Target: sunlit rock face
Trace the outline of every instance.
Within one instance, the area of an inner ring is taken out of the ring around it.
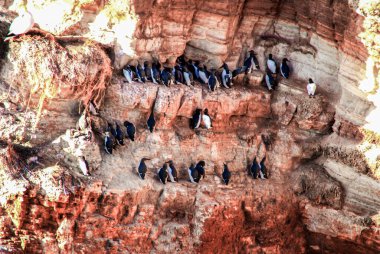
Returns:
[[[363,125],[376,127],[377,98],[376,85],[378,62],[368,45],[372,34],[363,39],[369,15],[364,8],[369,1],[238,0],[234,1],[158,0],[110,1],[0,1],[4,7],[17,11],[27,8],[33,15],[40,28],[54,35],[35,32],[6,43],[1,42],[0,101],[0,251],[12,253],[378,253],[380,249],[379,223],[380,185],[375,171],[378,166],[378,138],[362,130]],[[210,68],[219,68],[224,61],[232,68],[240,66],[250,49],[255,50],[263,72],[270,52],[279,65],[283,57],[288,57],[293,72],[289,80],[280,79],[275,92],[271,93],[261,86],[262,72],[236,78],[232,89],[221,89],[213,93],[198,84],[194,87],[174,85],[169,88],[153,84],[126,83],[119,71],[128,61],[157,59],[170,64],[180,55],[203,62]],[[116,149],[112,156],[103,152],[104,132],[108,122],[122,125],[125,120],[133,122],[137,127],[136,140]],[[76,129],[81,109],[89,100],[94,101],[101,115],[91,117],[93,140]],[[190,130],[190,119],[196,108],[208,108],[213,122],[213,129]],[[181,182],[163,185],[158,181],[157,170],[168,160],[174,160]],[[188,166],[200,160],[206,160],[206,178],[196,185],[188,181]],[[253,179],[247,172],[255,156],[260,162],[265,156],[269,180]],[[3,9],[0,14],[0,31],[3,38],[16,13]],[[135,171],[142,157],[150,158],[146,180],[141,180]],[[38,155],[40,162],[29,172],[16,170],[26,160]],[[307,78],[312,78],[318,85],[316,98],[307,98],[306,91]],[[220,180],[224,162],[228,164],[233,175],[228,187]],[[91,176],[84,176],[78,165],[78,156],[84,156],[89,164]],[[153,110],[158,125],[153,133],[147,131],[146,120]],[[9,154],[16,154],[20,164],[12,161]],[[60,88],[50,93],[48,87]]]
[[[368,55],[358,36],[362,29],[363,18],[353,11],[354,3],[343,1],[260,1],[256,0],[236,1],[112,1],[49,1],[41,3],[27,0],[27,7],[36,17],[36,21],[40,27],[57,35],[82,35],[115,47],[116,66],[121,67],[131,58],[148,59],[154,57],[164,61],[171,61],[183,53],[193,59],[198,59],[212,67],[219,67],[224,60],[232,67],[242,64],[248,50],[253,49],[257,52],[260,64],[264,69],[266,58],[270,52],[279,63],[285,55],[290,61],[296,77],[304,80],[313,77],[319,86],[333,95],[332,99],[339,101],[337,113],[344,119],[359,125],[363,125],[365,116],[373,109],[366,96],[358,87],[360,82],[366,78],[366,68],[365,61]],[[15,1],[10,8],[21,9],[21,1]]]

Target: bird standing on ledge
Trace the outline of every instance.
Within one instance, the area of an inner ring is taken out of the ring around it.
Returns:
[[[5,42],[19,35],[21,35],[27,33],[34,25],[34,21],[33,17],[31,13],[25,9],[26,10],[24,10],[20,12],[20,16],[16,17],[12,22],[9,29],[9,32],[4,40]]]

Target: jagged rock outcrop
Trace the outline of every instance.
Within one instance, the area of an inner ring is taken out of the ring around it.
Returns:
[[[95,42],[89,43],[82,40],[65,40],[57,41],[52,37],[37,35],[32,36],[26,35],[7,44],[6,57],[2,62],[1,73],[2,92],[1,99],[14,106],[13,111],[22,111],[18,116],[22,121],[18,121],[10,115],[4,115],[12,124],[12,128],[4,131],[3,137],[7,137],[25,142],[29,141],[36,144],[42,142],[46,142],[48,134],[51,140],[63,133],[69,128],[75,127],[76,117],[80,108],[79,102],[86,106],[91,100],[97,108],[103,101],[104,94],[112,74],[110,60],[101,46]],[[36,124],[40,124],[51,131],[47,133],[44,129],[36,129]]]
[[[366,138],[362,128],[368,114],[374,107],[360,87],[368,72],[368,51],[359,38],[364,18],[355,12],[356,1],[247,0],[227,1],[86,1],[60,2],[25,2],[41,27],[55,35],[36,30],[7,44],[1,43],[0,102],[0,158],[8,163],[19,157],[17,171],[6,163],[0,164],[0,251],[15,253],[313,253],[377,253],[380,248],[378,213],[379,209],[379,183],[372,172],[378,160],[369,163],[359,143]],[[131,59],[146,60],[156,58],[162,62],[173,63],[177,56],[184,54],[190,58],[200,60],[210,67],[218,67],[225,60],[231,68],[241,64],[249,49],[255,49],[262,70],[235,78],[233,88],[210,93],[206,87],[196,83],[195,87],[176,85],[166,87],[149,83],[125,83],[119,69]],[[108,122],[122,125],[125,120],[133,122],[137,129],[135,142],[127,141],[110,155],[103,152],[104,132]],[[279,85],[272,94],[261,84],[266,58],[272,52],[278,62],[285,56],[291,61],[292,75],[289,80],[278,79]],[[167,160],[174,160],[181,181],[163,185],[157,180],[157,171]],[[195,108],[209,109],[214,128],[193,130],[188,127]],[[87,116],[93,132],[76,129],[80,113],[91,99],[101,114]],[[266,159],[268,180],[253,180],[247,172],[254,157]],[[206,178],[196,185],[188,181],[188,166],[200,160],[206,160]],[[0,14],[0,31],[3,36],[15,14],[3,9]],[[142,156],[150,158],[146,180],[139,179],[136,169]],[[310,76],[318,85],[316,98],[306,98],[305,85]],[[232,173],[230,185],[223,185],[221,178],[223,163],[227,163]],[[153,133],[147,132],[146,121],[152,109],[158,123]],[[80,155],[86,158],[91,176],[84,176],[78,165]],[[39,113],[38,101],[53,87],[55,94],[49,97]],[[2,1],[3,5],[18,9],[25,3]],[[44,13],[57,9],[61,11],[47,22]],[[10,154],[7,139],[14,144],[14,153]]]

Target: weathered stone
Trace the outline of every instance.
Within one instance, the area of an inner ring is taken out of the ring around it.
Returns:
[[[292,176],[294,183],[294,190],[297,195],[303,195],[307,197],[313,204],[320,205],[325,205],[330,206],[335,209],[341,209],[344,203],[345,196],[344,194],[344,190],[340,183],[331,177],[327,174],[324,168],[317,165],[306,165],[299,168]]]
[[[42,3],[27,1],[28,8],[35,16],[41,28],[67,37],[42,36],[35,31],[7,43],[1,43],[0,118],[0,138],[21,145],[25,154],[19,161],[23,162],[32,155],[38,156],[39,163],[31,163],[22,175],[8,174],[11,170],[0,165],[0,250],[15,253],[194,253],[305,253],[334,252],[377,253],[380,245],[378,230],[373,222],[379,209],[378,182],[365,175],[359,175],[354,168],[364,168],[363,173],[368,173],[364,158],[344,150],[338,152],[340,164],[321,144],[332,130],[339,134],[344,147],[351,147],[343,137],[360,138],[355,128],[364,124],[366,116],[373,106],[358,87],[369,72],[365,62],[368,54],[358,35],[362,32],[362,17],[353,10],[352,1],[265,1],[261,0],[211,1],[93,1],[82,1]],[[250,49],[255,50],[262,72],[266,69],[266,58],[271,52],[279,67],[283,57],[289,58],[292,72],[289,81],[277,76],[278,86],[271,94],[261,85],[264,73],[259,71],[236,77],[232,89],[222,88],[212,93],[197,82],[193,88],[175,84],[169,88],[149,83],[124,84],[118,70],[131,59],[140,61],[156,59],[173,63],[179,54],[200,61],[210,68],[219,68],[224,60],[232,68],[241,65]],[[97,99],[100,116],[91,116],[94,139],[84,139],[81,132],[74,130],[80,107],[75,95],[79,85],[89,85],[89,95],[94,86],[102,85]],[[105,130],[108,122],[122,125],[125,120],[133,122],[137,129],[135,142],[125,140],[125,146],[117,146],[112,155],[103,152]],[[45,105],[35,133],[30,125],[38,116],[38,96],[32,97],[30,107],[26,107],[32,89],[40,89],[51,78],[61,85],[56,98]],[[180,179],[178,183],[159,184],[156,171],[168,160],[174,160]],[[214,127],[207,131],[203,125],[197,130],[189,129],[189,122],[196,108],[208,108]],[[200,160],[206,160],[206,177],[198,185],[188,182],[188,166]],[[268,180],[253,180],[247,173],[255,156],[260,162],[265,156]],[[0,16],[0,32],[3,38],[7,33],[10,21],[16,16],[4,10]],[[145,180],[139,179],[136,169],[142,156],[150,159]],[[83,154],[89,163],[92,176],[82,176],[76,158]],[[306,90],[307,78],[313,78],[317,85],[316,98],[308,98]],[[227,163],[232,173],[230,184],[226,187],[221,180],[223,163]],[[158,125],[153,133],[147,132],[146,121],[152,110]],[[108,59],[102,45],[81,38],[70,38],[74,33],[107,45]],[[302,167],[311,161],[326,168],[322,175],[319,166],[312,170]],[[292,183],[299,175],[296,191],[307,195],[307,199],[292,192]],[[111,80],[111,61],[115,69]],[[1,154],[0,158],[3,162],[8,155]],[[54,10],[59,10],[59,15],[52,15]]]

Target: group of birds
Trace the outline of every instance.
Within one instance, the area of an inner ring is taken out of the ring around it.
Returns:
[[[134,124],[128,121],[124,121],[124,125],[127,131],[123,131],[121,126],[116,122],[114,129],[113,124],[109,123],[105,131],[104,148],[108,154],[112,154],[113,149],[118,145],[124,146],[124,138],[126,137],[133,141],[135,140],[136,128]],[[203,121],[205,127],[208,129],[212,128],[212,121],[207,108],[206,108],[202,115],[202,109],[197,108],[191,119],[192,121],[191,128],[195,129],[199,128],[202,121]],[[149,131],[153,133],[156,124],[156,120],[154,114],[154,110],[155,102],[154,102],[148,119],[146,123]],[[93,105],[90,101],[90,112],[95,115],[98,114],[94,109]],[[86,114],[83,114],[80,121],[84,121]],[[85,127],[82,128],[85,129]]]
[[[116,121],[114,129],[114,125],[108,122],[107,125],[104,136],[105,136],[104,141],[104,149],[107,154],[112,154],[113,150],[118,146],[116,145],[124,146],[124,139],[127,138],[133,142],[135,140],[136,128],[134,124],[126,120],[124,123],[125,131]],[[207,107],[203,113],[201,109],[196,109],[194,115],[193,113],[191,128],[195,129],[199,128],[202,121],[203,121],[205,128],[209,129],[212,128],[212,121],[209,115]],[[147,125],[148,129],[151,133],[153,132],[156,124],[156,121],[154,115],[153,108],[147,121]]]
[[[135,128],[134,124],[128,121],[125,121],[124,124],[126,130],[124,131],[123,131],[121,126],[117,123],[116,124],[116,128],[114,128],[112,124],[108,122],[108,125],[106,129],[104,143],[104,148],[106,152],[106,153],[111,154],[118,144],[119,145],[124,146],[124,139],[125,137],[132,141],[132,143],[135,139],[136,128]]]
[[[208,70],[206,65],[201,65],[199,61],[185,60],[185,56],[180,56],[177,60],[174,68],[164,67],[158,62],[149,63],[145,61],[143,65],[137,64],[137,66],[128,65],[123,69],[123,73],[129,84],[133,81],[143,82],[150,81],[156,84],[160,83],[166,86],[173,84],[184,84],[190,86],[194,85],[194,81],[198,81],[202,84],[207,84],[210,91],[214,91],[222,84],[225,88],[229,88],[233,85],[232,78],[243,72],[250,73],[254,68],[260,69],[254,51],[250,51],[250,55],[244,62],[243,66],[231,72],[227,64],[223,63],[219,72],[215,69]],[[111,154],[117,145],[123,146],[125,137],[133,142],[135,139],[136,128],[132,122],[124,121],[125,132],[118,123],[115,123],[115,127],[109,122],[105,132],[104,147],[106,153]],[[27,33],[34,25],[34,20],[32,14],[26,10],[20,12],[20,16],[14,19],[9,29],[9,33],[3,41],[7,41],[19,35]],[[161,182],[165,184],[168,180],[171,182],[177,182],[178,178],[177,171],[172,160],[164,163],[163,167],[158,170],[158,176]],[[207,109],[204,110],[203,115],[201,109],[196,109],[192,119],[192,127],[195,129],[199,128],[202,121],[207,129],[212,128],[212,122]],[[197,184],[201,179],[205,177],[205,161],[200,161],[195,165],[191,164],[188,171],[190,181]],[[255,159],[251,168],[251,174],[255,179],[258,171],[263,178],[264,159],[259,165]],[[89,175],[89,168],[84,156],[78,156],[78,163],[84,175]],[[143,158],[140,163],[138,170],[139,176],[144,180],[147,169],[145,162],[148,158]],[[225,184],[228,184],[231,174],[226,163],[223,169],[222,178]],[[156,122],[152,111],[147,121],[149,131],[153,132]],[[287,59],[284,59],[281,69],[281,73],[285,78],[289,78],[289,69],[286,64]],[[268,61],[268,69],[275,75],[275,63],[270,55]]]
[[[249,73],[254,69],[260,70],[259,63],[257,59],[256,54],[253,50],[249,50],[249,55],[244,61],[244,65],[231,72],[226,62],[220,67],[222,71],[217,73],[215,68],[208,71],[206,65],[201,65],[199,61],[186,60],[184,55],[177,58],[175,67],[164,67],[157,61],[150,63],[146,60],[142,66],[139,62],[136,66],[130,65],[126,65],[123,69],[123,73],[129,84],[133,81],[143,82],[150,81],[156,84],[160,83],[169,87],[172,83],[181,84],[185,84],[189,86],[194,85],[194,81],[198,81],[202,84],[207,84],[210,91],[214,91],[221,84],[225,87],[230,89],[233,84],[231,79],[241,73]],[[3,41],[7,41],[15,37],[26,33],[31,30],[35,23],[32,14],[26,9],[20,11],[20,15],[13,20],[10,26],[8,35]],[[273,90],[276,84],[277,72],[277,65],[272,54],[269,54],[265,77],[265,82],[269,90]],[[286,64],[290,61],[284,57],[280,66],[280,72],[283,77],[288,79],[290,74],[290,67]],[[307,87],[309,97],[315,97],[316,84],[310,78]]]
[[[164,163],[164,164],[161,168],[157,170],[158,179],[159,179],[161,183],[165,184],[169,181],[173,183],[178,181],[178,174],[177,169],[176,169],[172,160],[169,161]],[[195,168],[193,163],[188,170],[189,176],[190,181],[193,183],[198,183],[201,179],[205,177],[206,173],[205,168],[206,164],[204,161],[200,161],[196,164]],[[138,169],[138,173],[141,179],[145,180],[145,173],[146,175],[148,169],[144,161],[151,160],[146,158],[142,158],[139,165]]]
[[[146,61],[143,64],[137,63],[137,65],[128,64],[123,69],[123,74],[129,84],[135,81],[143,83],[148,82],[152,82],[155,84],[161,84],[169,87],[171,84],[183,84],[189,86],[194,86],[195,81],[208,85],[209,91],[214,91],[222,84],[225,88],[229,88],[233,85],[232,80],[232,73],[229,69],[228,65],[225,62],[220,68],[221,70],[212,69],[209,71],[206,65],[201,65],[199,61],[186,60],[183,55],[178,57],[174,67],[165,67],[157,61],[150,62]]]
[[[169,161],[164,163],[162,168],[158,169],[157,173],[158,175],[159,180],[165,185],[168,180],[171,182],[178,182],[178,173],[176,169],[172,160]],[[147,172],[147,167],[145,163],[146,161],[151,159],[146,158],[142,158],[140,162],[138,168],[138,172],[139,176],[143,181],[145,178],[145,176]]]
[[[126,137],[132,141],[136,140],[135,139],[136,128],[133,123],[125,120],[124,125],[126,130],[124,132],[120,125],[116,122],[115,127],[109,122],[105,133],[105,144],[104,148],[107,154],[112,154],[113,149],[118,145],[124,146],[124,138]],[[171,160],[164,163],[162,167],[157,172],[159,180],[164,184],[169,181],[172,182],[178,182],[178,174],[173,161]],[[188,170],[189,180],[193,183],[198,183],[201,179],[205,177],[205,161],[201,160],[195,166],[192,162]],[[193,123],[192,127],[195,129],[199,128],[202,119],[207,129],[212,128],[211,119],[206,108],[204,111],[202,116],[202,109],[196,109],[192,119]],[[250,168],[250,173],[255,180],[258,175],[264,180],[266,177],[265,157],[257,164],[256,156]],[[147,167],[145,162],[151,159],[147,158],[142,158],[138,167],[138,175],[143,181],[147,172]],[[227,186],[231,177],[231,173],[226,163],[223,168],[222,179]],[[82,172],[88,176],[88,166],[83,156],[78,158]],[[153,128],[149,124],[149,119],[155,119],[150,117],[153,115],[151,114],[147,122],[148,122],[148,129]],[[87,169],[83,171],[82,167]]]
[[[269,54],[269,56],[267,62],[267,68],[265,76],[265,81],[267,86],[270,91],[273,90],[276,85],[277,71],[277,65],[274,59],[272,54]],[[290,62],[287,58],[283,58],[282,62],[280,66],[280,72],[283,78],[288,79],[290,75],[290,69],[287,63]],[[313,80],[309,78],[307,86],[307,91],[310,99],[311,98],[315,98],[316,85]]]
[[[203,121],[204,125],[206,128],[207,129],[211,129],[212,127],[212,121],[210,116],[209,115],[207,107],[202,114],[202,109],[198,109],[200,108],[196,109],[194,115],[193,113],[192,122],[192,128],[195,129],[199,128],[202,121]]]
[[[243,66],[231,71],[225,62],[218,70],[214,69],[208,70],[206,65],[201,65],[199,61],[186,60],[183,55],[177,58],[175,67],[163,67],[157,60],[152,63],[145,61],[142,66],[139,62],[135,66],[131,64],[126,65],[123,69],[123,74],[129,84],[135,81],[144,83],[148,81],[158,84],[169,86],[172,84],[184,84],[188,86],[194,85],[194,81],[198,81],[202,84],[207,84],[210,91],[215,91],[221,84],[226,88],[231,88],[233,84],[232,79],[242,73],[248,74],[255,70],[261,70],[255,52],[251,50],[248,57],[244,61]],[[269,90],[273,90],[277,76],[277,65],[272,54],[269,54],[266,70],[265,81]],[[288,65],[289,60],[284,58],[280,66],[280,72],[283,77],[288,79],[290,75],[290,69]]]
[[[258,175],[261,179],[266,179],[267,177],[267,169],[265,165],[265,163],[266,157],[264,156],[260,162],[261,163],[258,163],[256,157],[254,159],[252,164],[250,168],[250,173],[254,179],[257,179]]]
[[[178,182],[178,173],[173,161],[171,160],[164,163],[162,167],[157,170],[157,176],[161,183],[165,184],[169,181],[175,183],[173,182]],[[199,183],[200,180],[205,178],[205,169],[206,163],[202,160],[196,164],[192,163],[191,164],[187,171],[188,171],[189,181],[193,183]],[[261,179],[267,179],[267,170],[265,164],[266,156],[258,164],[256,157],[255,157],[249,171],[253,178],[256,179],[259,177]],[[151,159],[147,158],[142,158],[137,169],[139,177],[144,180],[146,175],[148,171],[148,168],[145,162]],[[232,175],[226,163],[223,164],[222,180],[227,186],[230,181]]]
[[[243,66],[238,68],[234,70],[232,76],[234,77],[241,73],[245,73],[246,74],[250,73],[254,70],[260,70],[260,67],[255,51],[251,50],[250,49],[248,58],[245,59]],[[273,90],[276,84],[275,80],[277,77],[277,62],[273,59],[273,55],[269,54],[267,61],[267,64],[265,74],[265,82],[269,90]],[[283,58],[282,62],[280,66],[280,72],[282,76],[286,79],[288,79],[290,75],[290,69],[287,63],[290,62],[287,58]]]
[[[267,67],[265,77],[265,81],[267,86],[270,91],[273,90],[276,85],[277,71],[277,65],[274,59],[272,54],[269,54],[269,56],[267,62]],[[283,78],[288,79],[290,75],[290,69],[288,65],[289,60],[286,58],[284,58],[280,66],[280,72]]]
[[[162,167],[157,170],[157,176],[161,183],[165,184],[169,181],[175,183],[173,182],[178,182],[178,173],[173,161],[171,160],[164,163]],[[205,161],[201,160],[195,166],[193,162],[188,169],[189,181],[193,183],[199,183],[200,180],[205,178],[205,168],[206,164]],[[148,170],[147,166],[145,162],[151,159],[147,158],[142,158],[139,164],[138,169],[138,174],[141,179],[144,180]],[[227,164],[224,164],[224,169],[222,175],[222,180],[227,186],[231,177],[231,173],[228,168]]]

